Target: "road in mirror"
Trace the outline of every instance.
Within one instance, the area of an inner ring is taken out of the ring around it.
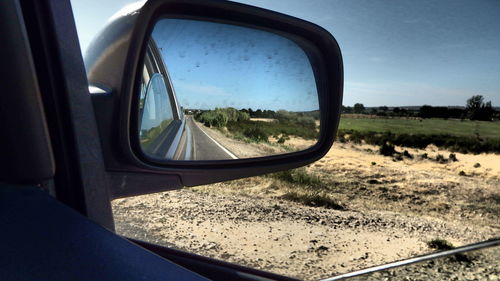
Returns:
[[[287,153],[306,149],[316,144],[319,134],[319,109],[318,96],[314,74],[307,55],[295,42],[274,33],[238,26],[210,22],[178,19],[162,19],[155,25],[144,60],[139,107],[139,139],[142,150],[149,157],[172,160],[218,160],[259,157]]]

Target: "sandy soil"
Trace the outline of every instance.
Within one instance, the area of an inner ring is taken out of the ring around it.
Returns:
[[[316,144],[316,141],[312,140],[308,140],[298,137],[291,136],[288,138],[291,138],[284,143],[288,146],[294,147],[297,150],[304,150]]]
[[[499,206],[500,190],[500,155],[487,154],[471,155],[456,153],[457,162],[438,163],[435,159],[438,153],[449,159],[450,152],[431,147],[423,150],[396,148],[401,152],[407,150],[414,159],[381,156],[377,147],[368,145],[336,144],[324,158],[306,168],[308,172],[319,177],[324,184],[323,189],[345,207],[345,211],[305,206],[282,199],[284,184],[269,177],[257,177],[200,187],[123,199],[113,201],[113,208],[118,232],[124,235],[220,259],[308,280],[327,277],[393,261],[432,251],[425,243],[431,239],[443,238],[458,246],[500,236]],[[288,143],[297,147],[310,146],[311,142],[293,137]],[[427,153],[427,159],[421,159],[422,153]],[[498,250],[492,260],[498,259]]]
[[[250,118],[251,121],[256,121],[269,122],[273,122],[277,119],[271,118]]]
[[[393,157],[382,156],[378,152],[378,147],[367,145],[335,144],[328,154],[320,160],[312,164],[308,169],[341,188],[346,186],[350,187],[350,192],[341,191],[337,190],[341,199],[349,202],[350,208],[359,209],[374,208],[399,212],[442,217],[467,223],[488,225],[500,227],[500,155],[492,154],[481,154],[477,155],[456,153],[457,162],[440,163],[434,160],[439,153],[448,159],[450,152],[431,146],[423,150],[396,147],[396,150],[402,152],[406,150],[412,155],[413,159],[405,157],[400,162]],[[423,153],[427,153],[429,159],[420,159]],[[462,170],[466,175],[459,175]],[[374,197],[378,200],[370,199]]]

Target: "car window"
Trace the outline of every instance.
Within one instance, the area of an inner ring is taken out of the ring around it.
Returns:
[[[500,213],[500,48],[500,3],[496,1],[375,1],[271,1],[249,0],[240,2],[260,6],[311,21],[330,31],[337,38],[343,54],[345,73],[344,104],[336,142],[325,157],[306,167],[267,175],[161,193],[118,199],[112,202],[117,232],[122,235],[243,265],[308,280],[323,278],[499,237]],[[397,277],[409,270],[419,278],[439,280],[444,272],[467,277],[469,271],[477,275],[498,274],[493,263],[500,259],[498,246],[473,262],[435,261],[436,266],[428,264],[397,269]],[[87,8],[78,8],[83,2],[73,1],[80,39],[92,29],[84,27],[94,11],[83,13]],[[143,111],[148,103],[146,95],[147,85],[156,72],[147,68],[153,65],[148,58],[142,82]],[[301,145],[294,136],[284,141],[284,145]],[[129,2],[112,2],[116,11]],[[386,277],[394,274],[389,271],[373,277]],[[156,115],[156,106],[147,112]],[[89,44],[81,41],[82,49]]]

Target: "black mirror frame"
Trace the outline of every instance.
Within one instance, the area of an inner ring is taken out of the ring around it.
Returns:
[[[240,178],[304,166],[319,159],[328,152],[335,138],[340,117],[343,89],[343,67],[340,49],[336,41],[330,33],[317,25],[289,16],[275,12],[238,3],[222,1],[172,0],[149,0],[140,10],[130,37],[130,43],[123,71],[119,96],[118,120],[119,156],[106,151],[107,157],[114,156],[112,167],[106,167],[112,172],[115,189],[111,192],[114,198],[178,188],[182,186],[193,186]],[[149,37],[156,22],[162,18],[175,18],[192,19],[225,23],[259,29],[287,37],[302,47],[309,58],[316,78],[321,113],[320,136],[317,144],[307,150],[286,154],[257,158],[215,161],[164,161],[152,159],[143,154],[138,140],[137,110],[132,110],[137,107],[141,66]],[[151,175],[150,179],[142,180],[138,178],[132,179],[134,174],[144,176]],[[165,182],[171,178],[170,184]],[[156,183],[157,187],[150,186]]]

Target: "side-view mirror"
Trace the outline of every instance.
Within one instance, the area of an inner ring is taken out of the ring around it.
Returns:
[[[114,181],[113,198],[234,179],[303,166],[320,158],[331,148],[338,125],[342,100],[343,74],[340,50],[332,35],[317,25],[278,13],[237,3],[217,1],[188,1],[150,0],[142,8],[116,18],[97,38],[103,38],[90,46],[85,59],[99,129],[105,154],[106,166]]]

